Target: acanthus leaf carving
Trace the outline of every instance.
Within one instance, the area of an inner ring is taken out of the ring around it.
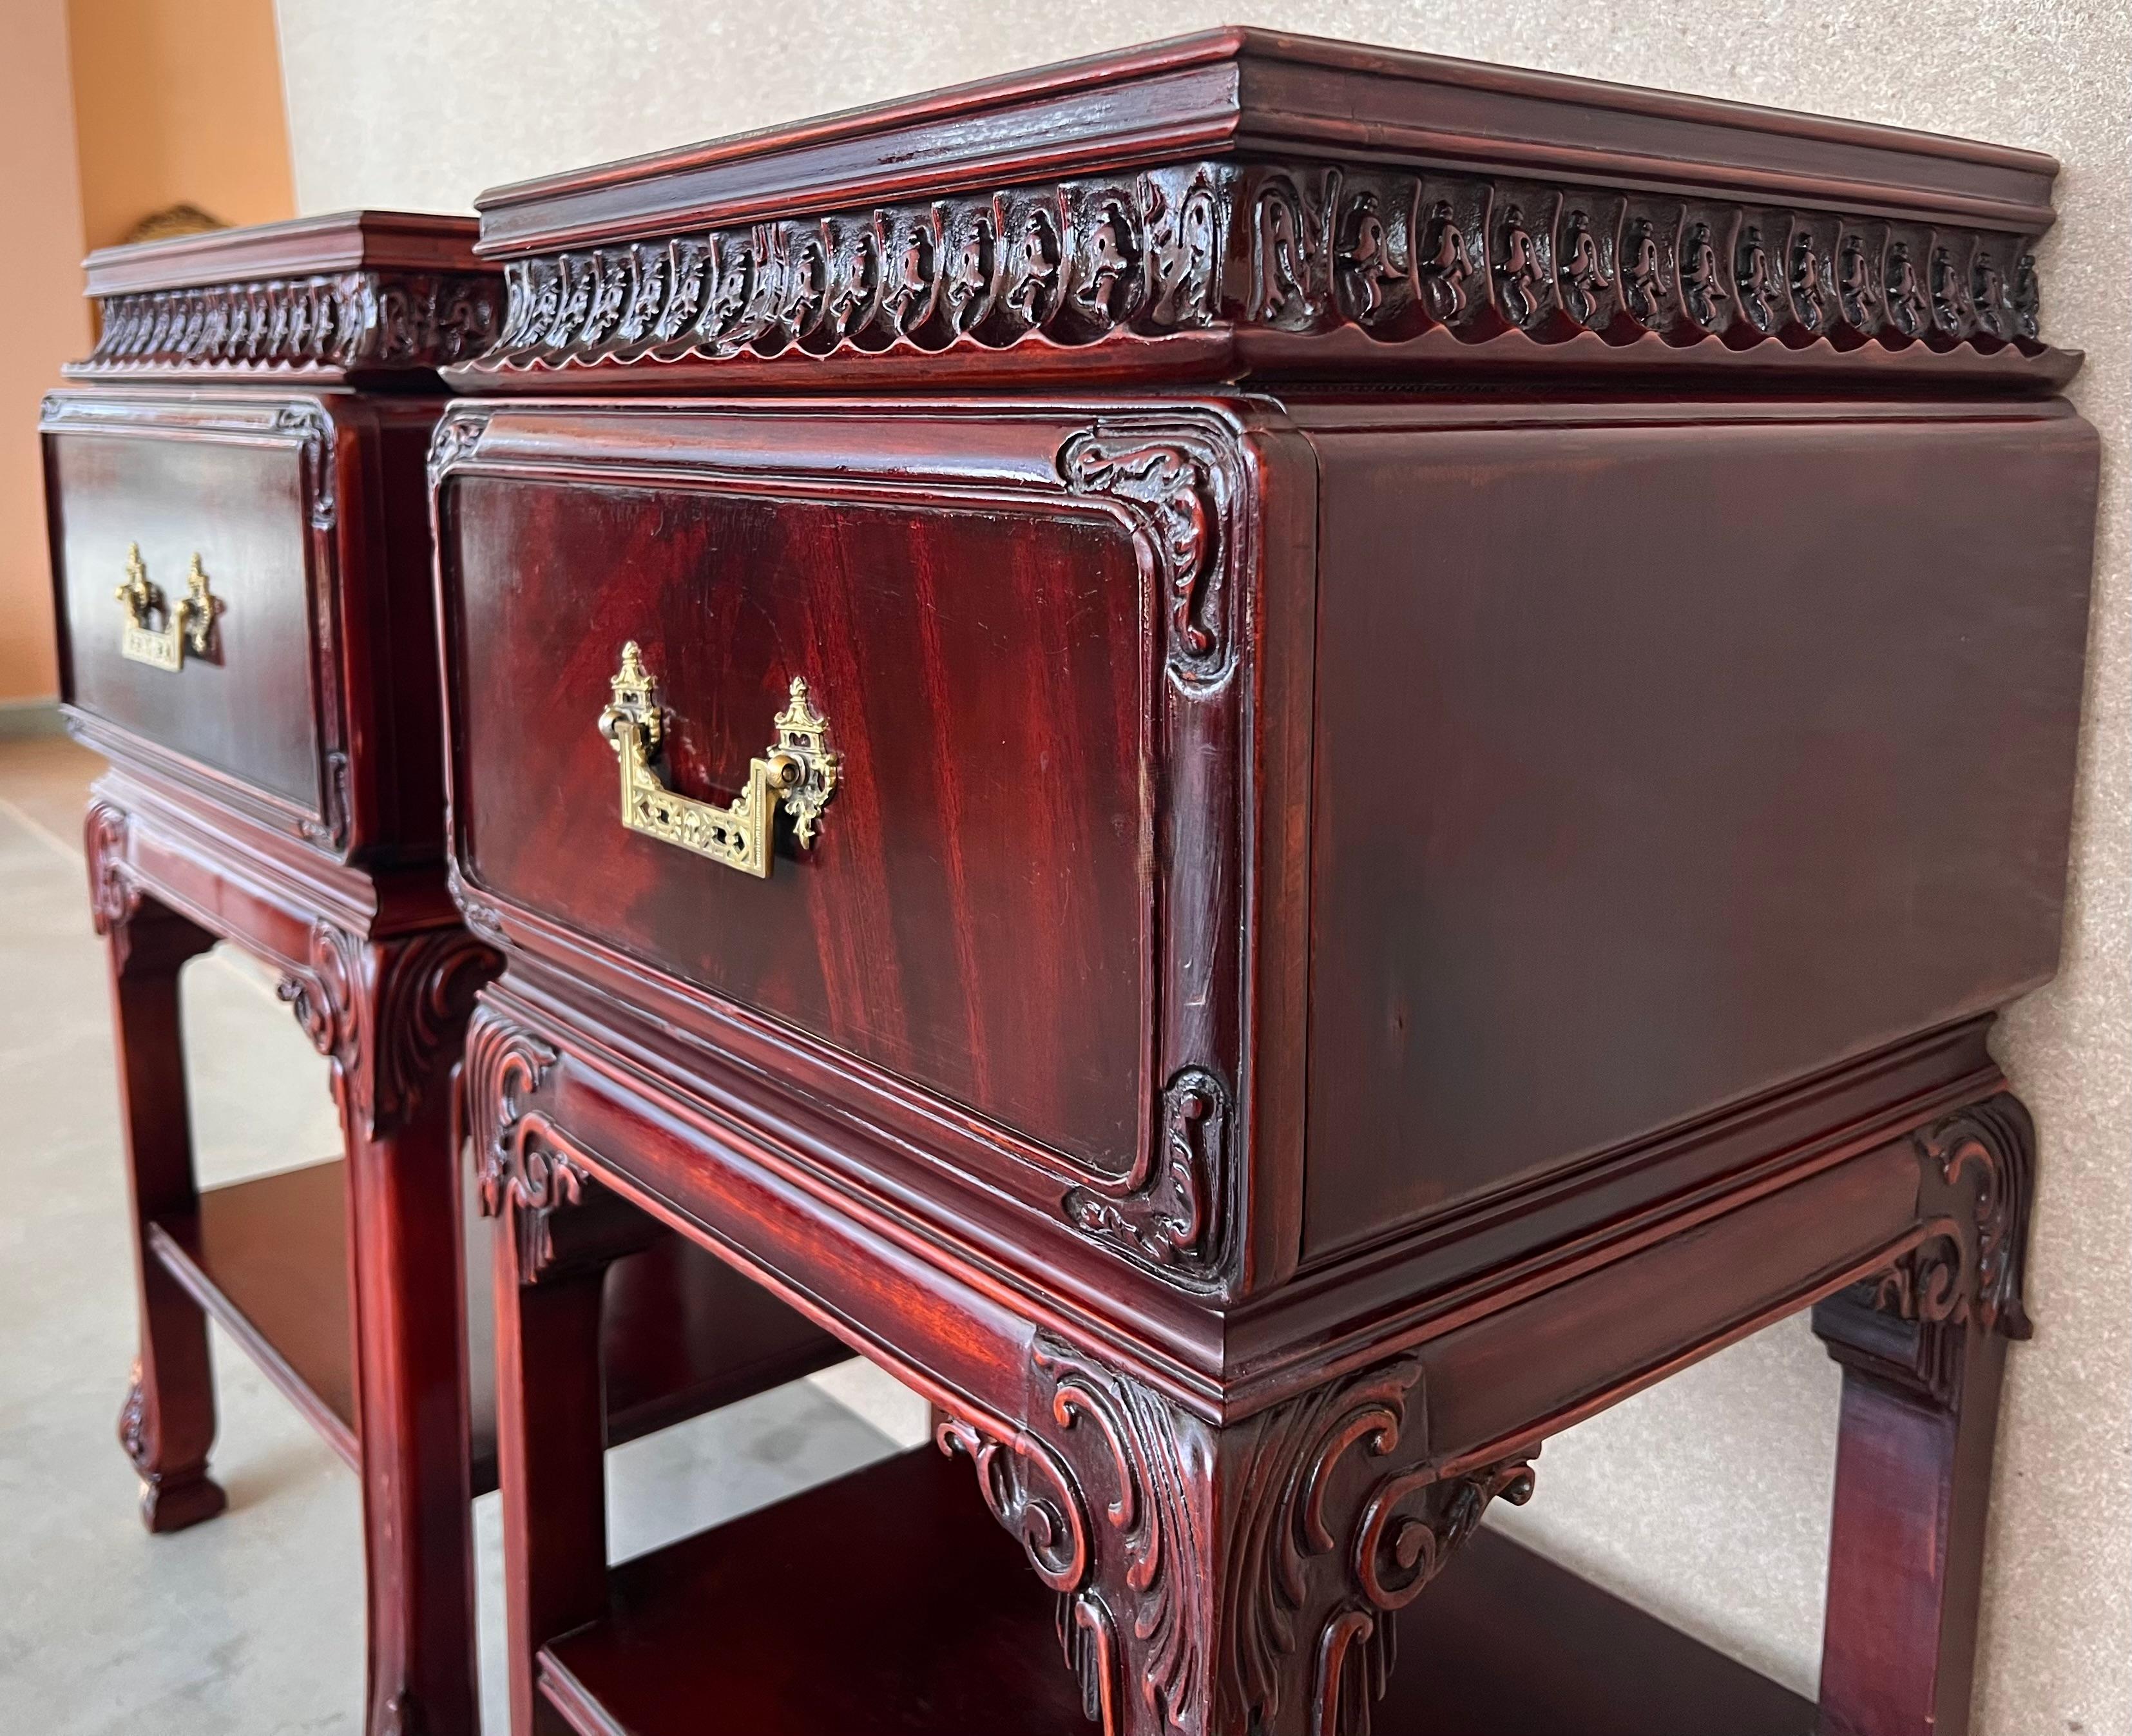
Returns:
[[[1033,1344],[1031,1411],[1088,1503],[1088,1564],[1079,1580],[1057,1580],[1059,1635],[1088,1712],[1110,1736],[1174,1729],[1187,1736],[1363,1736],[1393,1661],[1394,1616],[1420,1592],[1472,1534],[1491,1501],[1529,1499],[1535,1445],[1485,1464],[1450,1470],[1429,1455],[1419,1360],[1409,1355],[1331,1382],[1222,1427],[1205,1421],[1083,1350],[1046,1333]]]
[[[1265,1415],[1251,1440],[1246,1486],[1265,1491],[1236,1526],[1227,1545],[1247,1606],[1236,1628],[1232,1678],[1243,1685],[1246,1704],[1232,1710],[1233,1727],[1309,1731],[1311,1736],[1367,1736],[1370,1705],[1383,1693],[1394,1659],[1395,1627],[1389,1618],[1420,1592],[1472,1534],[1490,1501],[1501,1498],[1520,1503],[1531,1497],[1536,1445],[1483,1469],[1448,1477],[1429,1459],[1419,1362],[1402,1358],[1324,1387]],[[1282,1697],[1297,1676],[1289,1663],[1307,1645],[1311,1685],[1307,1719]]]
[[[1040,1335],[1031,1353],[1035,1370],[1050,1387],[1050,1416],[1066,1442],[1095,1446],[1080,1468],[1118,1559],[1107,1576],[1116,1586],[1065,1587],[1059,1626],[1068,1661],[1080,1680],[1084,1710],[1107,1731],[1118,1729],[1120,1692],[1136,1691],[1147,1710],[1161,1724],[1187,1723],[1205,1699],[1209,1684],[1208,1609],[1193,1580],[1194,1566],[1209,1559],[1203,1515],[1194,1493],[1207,1485],[1212,1469],[1211,1438],[1203,1426],[1059,1339]]]

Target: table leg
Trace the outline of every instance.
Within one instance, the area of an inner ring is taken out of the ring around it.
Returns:
[[[98,909],[98,926],[106,935],[139,1311],[139,1349],[118,1425],[119,1440],[142,1479],[141,1515],[149,1532],[168,1533],[223,1512],[227,1497],[205,1472],[217,1421],[206,1316],[151,1250],[147,1238],[152,1221],[197,1208],[179,998],[179,971],[185,961],[212,946],[212,935],[151,900],[132,893],[117,909]]]
[[[1964,1181],[1968,1209],[1940,1219],[1951,1228],[1885,1280],[1853,1286],[1815,1307],[1813,1325],[1845,1373],[1818,1723],[1820,1736],[1963,1736],[1967,1732],[1992,1464],[2007,1339],[2029,1335],[2019,1286],[2030,1185],[2033,1132],[2017,1102],[2003,1097],[1948,1123],[1937,1137],[1939,1182]]]
[[[605,1611],[607,1570],[600,1338],[603,1263],[539,1271],[520,1256],[529,1248],[512,1213],[496,1219],[495,1297],[498,1477],[503,1512],[511,1723],[514,1736],[564,1736],[569,1728],[536,1690],[535,1657],[544,1642],[596,1618]]]
[[[478,1729],[469,1453],[458,1133],[449,1084],[476,988],[494,969],[494,955],[454,927],[373,943],[322,923],[315,928],[308,964],[285,976],[282,990],[317,1046],[331,1057],[348,1156],[350,1247],[368,1605],[368,1736],[474,1736]]]

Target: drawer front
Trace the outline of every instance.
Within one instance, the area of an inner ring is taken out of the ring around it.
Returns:
[[[69,701],[86,716],[223,775],[280,817],[321,827],[326,793],[317,678],[314,531],[317,445],[328,424],[316,406],[272,405],[214,414],[85,398],[57,403],[46,415],[46,467]],[[129,604],[117,594],[130,576],[152,590],[136,594],[136,619],[150,631],[129,634]]]
[[[947,490],[818,488],[681,474],[644,482],[473,473],[454,480],[445,528],[448,608],[453,609],[455,798],[464,872],[475,886],[805,1034],[1102,1173],[1130,1169],[1146,1113],[1153,797],[1149,757],[1150,602],[1133,537],[1115,516]],[[684,799],[732,802],[802,677],[840,760],[834,793],[804,847],[789,813],[780,816],[762,877],[624,825],[618,752],[598,727],[629,641],[665,708],[657,778]]]

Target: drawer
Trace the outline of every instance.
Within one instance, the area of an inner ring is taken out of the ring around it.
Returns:
[[[1032,1147],[1067,1175],[1124,1176],[1144,1145],[1156,1036],[1151,951],[1157,882],[1157,602],[1140,536],[1112,504],[1062,489],[1055,454],[1070,431],[1046,426],[939,430],[619,410],[499,416],[439,498],[449,647],[454,802],[463,877],[473,895],[537,914],[648,968],[789,1028],[837,1056]],[[787,728],[796,677],[824,723],[837,781],[809,842],[788,807],[776,815],[766,861],[734,867],[705,804],[732,805]],[[698,828],[698,847],[624,825],[628,793],[607,707],[647,697],[617,677],[633,643],[661,730],[650,766],[656,829]]]
[[[320,473],[332,424],[315,402],[289,401],[204,407],[177,396],[122,400],[85,394],[48,402],[44,430],[54,563],[64,651],[65,696],[100,746],[111,731],[209,771],[214,792],[324,839],[334,830],[328,753],[333,748],[315,648],[331,626],[316,534],[331,523],[330,479]],[[128,632],[132,615],[149,632]]]

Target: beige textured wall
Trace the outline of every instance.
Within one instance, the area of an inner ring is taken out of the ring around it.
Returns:
[[[59,382],[59,365],[85,349],[90,328],[77,267],[83,249],[68,70],[66,8],[63,0],[7,0],[4,51],[0,51],[0,233],[7,236],[11,258],[0,285],[0,704],[50,695],[56,683],[37,420],[41,394]]]
[[[279,0],[300,205],[307,211],[363,203],[463,209],[480,187],[508,179],[701,138],[1222,22],[1243,21],[1975,136],[2051,151],[2063,161],[2059,229],[2043,255],[2048,332],[2091,357],[2074,396],[2106,437],[2104,520],[2080,821],[2064,974],[2010,1020],[1999,1047],[2044,1130],[2032,1297],[2038,1336],[2013,1357],[1989,1570],[1981,1729],[1990,1736],[2124,1736],[2132,1729],[2132,1445],[2127,1433],[2132,1387],[2132,926],[2129,926],[2132,573],[2128,573],[2126,462],[2131,438],[2127,144],[2132,128],[2132,16],[2121,0],[1952,0],[1926,10],[1819,0],[1651,0],[1628,7],[1560,0],[1471,0],[1425,7],[1386,0],[1288,0],[1245,15],[1190,0],[1116,0],[1102,7],[964,6],[930,0],[796,0],[743,8],[656,0],[588,7],[562,0],[370,0],[361,31],[330,0]],[[1545,1546],[1803,1689],[1816,1676],[1837,1380],[1801,1321],[1789,1322],[1549,1445],[1534,1504],[1513,1522]]]

